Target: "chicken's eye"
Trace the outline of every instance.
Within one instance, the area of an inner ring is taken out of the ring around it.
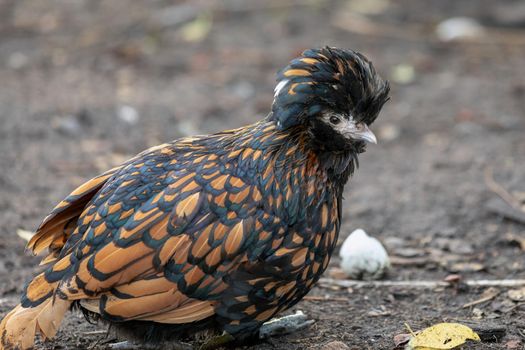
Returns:
[[[335,116],[331,116],[329,120],[331,124],[337,125],[338,124],[342,121],[341,120],[340,118]]]

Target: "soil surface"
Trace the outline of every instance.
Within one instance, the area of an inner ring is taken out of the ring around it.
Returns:
[[[33,230],[54,205],[79,184],[148,147],[186,135],[211,132],[240,126],[264,117],[271,107],[275,72],[304,49],[324,45],[352,48],[367,55],[384,77],[392,80],[392,98],[373,127],[381,141],[361,156],[360,167],[346,189],[341,240],[358,227],[383,241],[393,261],[387,280],[442,280],[453,272],[468,280],[525,278],[525,225],[488,210],[487,203],[498,200],[498,195],[488,188],[486,176],[492,168],[493,178],[518,201],[525,201],[525,25],[525,9],[520,1],[439,0],[311,1],[201,1],[57,0],[52,2],[5,0],[0,3],[0,317],[15,305],[24,285],[38,270],[38,259],[24,252],[25,243],[17,234],[17,229]],[[469,349],[524,349],[525,340],[525,302],[509,298],[508,288],[466,288],[462,285],[446,288],[386,287],[342,288],[322,282],[290,312],[301,310],[317,322],[308,329],[257,345],[253,349],[318,349],[338,339],[352,349],[395,349],[394,335],[406,333],[405,322],[415,331],[442,321],[459,322],[484,330],[504,329],[504,338],[464,346]],[[78,314],[70,313],[55,340],[37,346],[47,349],[104,349],[114,340],[105,336],[103,325],[90,325]],[[473,16],[486,30],[469,43],[443,43],[436,38],[435,26],[443,20],[458,16]],[[335,255],[325,276],[340,279],[339,259]],[[487,295],[486,301],[467,305]]]

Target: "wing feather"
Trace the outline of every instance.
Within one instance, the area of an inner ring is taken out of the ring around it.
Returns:
[[[178,291],[173,283],[161,275],[156,278],[136,281],[116,287],[115,292],[120,296],[105,294],[103,298],[95,299],[82,300],[81,305],[85,308],[93,312],[104,314],[108,314],[112,317],[130,320],[137,320],[152,321],[166,323],[180,323],[191,322],[201,320],[213,314],[213,306],[216,302],[203,301],[190,298]]]
[[[151,152],[147,152],[124,165],[92,180],[78,189],[59,206],[42,225],[36,236],[30,243],[30,248],[39,251],[52,245],[63,232],[64,223],[70,220],[78,221],[75,231],[59,246],[60,260],[43,275],[49,280],[60,281],[59,287],[60,294],[69,300],[79,300],[86,309],[120,320],[147,320],[169,323],[182,323],[196,321],[213,315],[218,296],[228,287],[223,278],[249,257],[247,251],[251,237],[258,236],[264,228],[253,217],[261,206],[259,202],[262,196],[250,179],[232,174],[231,168],[220,163],[216,155],[187,152],[169,151],[166,145]],[[267,214],[263,220],[270,220]]]
[[[52,248],[52,253],[56,253],[60,251],[69,237],[70,231],[65,234],[64,229],[68,223],[76,221],[80,216],[89,202],[103,186],[121,167],[116,167],[86,182],[71,193],[68,197],[58,204],[52,212],[44,220],[26,246],[36,254],[38,254],[48,248]]]

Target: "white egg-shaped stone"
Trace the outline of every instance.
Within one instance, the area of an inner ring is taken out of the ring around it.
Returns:
[[[346,238],[341,247],[339,254],[341,258],[341,268],[350,278],[355,279],[373,280],[381,278],[390,266],[389,257],[384,247],[376,238],[368,236],[364,230],[360,229],[356,229]]]

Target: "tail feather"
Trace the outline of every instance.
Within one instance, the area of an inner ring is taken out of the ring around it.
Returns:
[[[40,333],[45,340],[54,337],[66,312],[71,304],[71,301],[50,297],[37,306],[26,308],[19,304],[4,318],[0,324],[0,350],[21,349],[30,349],[33,345],[36,332]]]

